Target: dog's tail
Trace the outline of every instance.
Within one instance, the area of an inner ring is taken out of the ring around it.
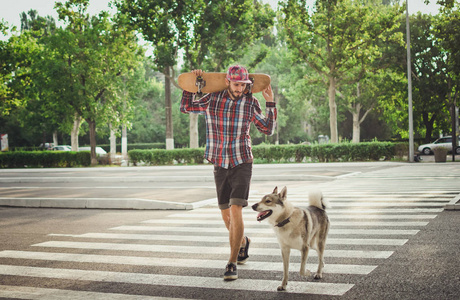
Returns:
[[[321,191],[317,190],[313,190],[315,191],[310,191],[309,196],[309,204],[312,206],[314,206],[324,210],[327,208],[330,208],[329,202],[325,199],[324,198]]]

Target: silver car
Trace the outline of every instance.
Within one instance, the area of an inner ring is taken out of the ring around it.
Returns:
[[[452,152],[452,137],[450,136],[446,136],[436,140],[436,141],[430,144],[424,144],[419,146],[417,151],[423,154],[426,155],[432,154],[434,149],[439,147],[443,147],[449,150],[448,151],[448,152]],[[455,150],[455,154],[459,154],[460,156],[460,147],[456,146],[458,147]],[[460,136],[457,144],[458,146],[460,143]]]
[[[51,149],[53,150],[58,151],[71,151],[71,146],[67,145],[57,145],[59,146],[55,146]]]

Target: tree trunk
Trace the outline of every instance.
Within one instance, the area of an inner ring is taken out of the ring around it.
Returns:
[[[173,127],[172,116],[172,106],[171,95],[170,72],[170,67],[168,66],[164,69],[165,79],[165,102],[166,124],[166,149],[169,150],[174,149]]]
[[[199,147],[199,143],[198,124],[198,119],[199,115],[197,114],[189,114],[190,120],[189,131],[190,129],[190,148],[197,148]]]
[[[98,164],[96,153],[96,131],[95,133],[96,127],[96,122],[93,120],[86,119],[87,124],[88,122],[89,128],[90,137],[91,155],[91,165],[93,166]]]
[[[330,76],[329,81],[328,95],[329,99],[330,119],[331,142],[334,143],[338,143],[338,139],[337,118],[337,107],[335,99],[336,93],[336,79]]]
[[[110,159],[109,163],[112,164],[114,163],[116,152],[116,137],[115,132],[113,128],[111,123],[109,124],[110,132],[110,139],[109,137],[110,143],[110,154],[109,159]]]
[[[127,128],[125,124],[123,124],[122,127],[122,153],[123,159],[127,161],[128,159],[128,154],[127,133]]]
[[[452,128],[452,135],[451,133],[452,139],[452,161],[455,162],[455,156],[457,145],[457,139],[458,141],[457,135],[458,137],[457,130],[457,113],[455,103],[452,103],[451,106],[450,112],[451,116]]]
[[[360,141],[360,125],[361,123],[359,117],[361,104],[357,104],[354,108],[355,109],[351,112],[353,117],[353,132],[352,137],[353,135],[352,142],[355,143],[359,143]]]
[[[78,138],[80,126],[82,118],[77,114],[75,114],[75,117],[73,127],[71,133],[71,145],[72,151],[78,151],[79,144],[78,142]]]
[[[58,136],[57,131],[54,131],[53,134],[53,146],[55,146],[59,145],[58,142]]]
[[[424,143],[428,144],[429,143],[430,143],[433,132],[434,125],[434,121],[436,120],[437,115],[436,113],[432,113],[430,119],[430,113],[428,112],[423,112],[422,115],[423,125],[424,123],[426,131],[425,134]]]

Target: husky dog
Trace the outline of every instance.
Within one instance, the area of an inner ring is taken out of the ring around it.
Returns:
[[[285,186],[279,194],[276,186],[274,191],[270,194],[264,196],[261,201],[251,206],[254,211],[260,212],[257,217],[258,222],[268,218],[268,222],[272,225],[279,242],[282,254],[284,271],[282,283],[277,290],[282,291],[286,290],[289,272],[290,250],[295,248],[301,252],[301,257],[300,276],[309,276],[310,272],[305,268],[310,247],[317,251],[319,260],[317,272],[314,276],[315,279],[321,279],[324,265],[324,253],[326,241],[330,225],[328,217],[325,210],[328,205],[327,201],[323,199],[322,193],[319,191],[309,193],[309,205],[306,209],[302,209],[295,207],[287,201],[287,189]]]

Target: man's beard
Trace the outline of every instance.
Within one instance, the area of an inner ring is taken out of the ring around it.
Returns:
[[[244,91],[237,95],[235,91],[234,91],[229,85],[228,90],[230,94],[232,99],[234,100],[238,100],[242,98],[244,94]]]

